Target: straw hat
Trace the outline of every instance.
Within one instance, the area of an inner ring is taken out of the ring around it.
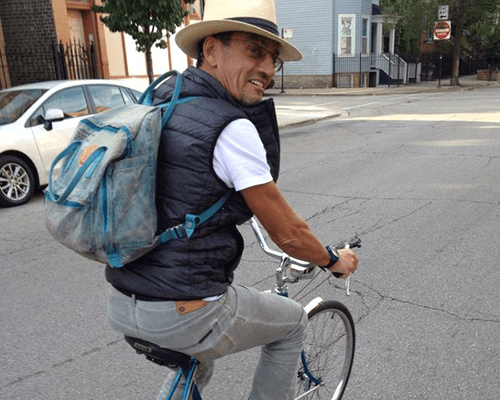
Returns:
[[[176,42],[183,52],[192,58],[198,58],[198,43],[205,37],[219,33],[233,31],[247,32],[260,35],[280,43],[280,58],[284,61],[297,61],[302,59],[302,54],[296,47],[280,37],[277,24],[274,0],[206,0],[205,5],[203,20],[197,23],[193,23],[180,30],[176,35]]]

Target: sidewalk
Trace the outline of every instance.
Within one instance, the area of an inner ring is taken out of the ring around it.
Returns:
[[[478,81],[476,75],[461,77],[459,80],[460,86],[450,86],[450,79],[441,80],[440,86],[438,81],[426,82],[397,86],[369,88],[334,88],[312,89],[285,89],[285,93],[281,93],[281,88],[276,88],[267,90],[265,96],[275,98],[278,126],[282,128],[310,124],[323,120],[337,117],[343,114],[342,109],[330,109],[322,107],[308,106],[310,107],[290,106],[281,105],[280,99],[290,96],[367,96],[409,94],[421,93],[472,90],[492,86],[499,86],[500,82],[496,81]]]
[[[487,81],[477,80],[477,75],[471,75],[469,76],[462,76],[459,80],[460,86],[450,86],[450,79],[441,80],[440,85],[438,81],[423,82],[397,86],[393,84],[389,87],[361,88],[332,88],[310,89],[305,88],[301,89],[284,89],[285,93],[281,93],[281,88],[274,88],[266,91],[266,96],[276,97],[285,95],[292,96],[334,96],[345,95],[349,96],[364,95],[383,95],[408,94],[428,92],[459,91],[472,90],[484,87],[499,85],[499,81]],[[286,75],[284,81],[286,85]]]
[[[419,93],[472,90],[492,86],[500,86],[500,81],[478,81],[476,75],[464,76],[459,79],[460,86],[450,86],[450,79],[441,80],[441,82],[436,81],[416,83],[405,85],[385,87],[367,88],[349,88],[293,89],[284,89],[285,93],[281,93],[281,88],[274,88],[266,91],[265,97],[275,97],[276,109],[279,127],[281,128],[317,122],[324,119],[334,118],[342,114],[342,110],[331,110],[312,106],[308,107],[290,106],[280,105],[279,99],[285,96],[367,96],[409,94]],[[126,78],[120,80],[124,83],[141,91],[147,87],[148,83],[147,78]]]

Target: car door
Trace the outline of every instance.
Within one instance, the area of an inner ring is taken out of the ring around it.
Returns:
[[[115,107],[119,106],[133,102],[133,101],[125,90],[120,90],[121,88],[117,86],[109,85],[95,84],[97,85],[90,85],[86,87],[92,101],[94,108],[97,113],[105,111]]]
[[[81,119],[89,115],[89,108],[82,85],[63,89],[54,94],[46,100],[43,104],[31,117],[29,121],[33,135],[35,139],[47,174],[54,159],[68,144],[72,137],[78,123]],[[44,117],[49,109],[59,109],[63,111],[64,116],[63,120],[50,122],[47,126],[39,116]],[[40,177],[41,184],[46,183],[47,176]]]

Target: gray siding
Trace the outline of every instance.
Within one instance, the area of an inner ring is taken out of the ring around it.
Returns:
[[[293,29],[293,38],[291,43],[300,49],[304,57],[302,61],[287,63],[285,67],[285,73],[292,75],[327,75],[332,73],[332,1],[318,1],[310,4],[300,0],[276,0],[276,6],[279,29],[286,28]]]
[[[279,28],[292,28],[294,36],[291,42],[301,50],[304,57],[302,61],[295,63],[287,63],[285,67],[285,75],[328,75],[334,72],[333,55],[338,53],[338,14],[355,14],[355,26],[354,57],[350,60],[344,58],[341,69],[345,72],[359,71],[360,61],[362,20],[363,16],[371,16],[372,8],[372,3],[378,4],[378,0],[320,0],[312,3],[301,0],[275,0]],[[369,65],[362,60],[363,70],[369,70]],[[336,72],[340,72],[339,67],[335,67]],[[368,28],[371,29],[371,20]],[[372,42],[369,37],[368,44]]]

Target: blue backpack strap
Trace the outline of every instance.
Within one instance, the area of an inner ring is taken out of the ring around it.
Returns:
[[[220,210],[234,191],[229,192],[201,214],[197,215],[190,214],[186,214],[185,223],[168,229],[160,235],[160,243],[165,243],[172,240],[176,240],[185,237],[191,238],[197,226],[202,224]],[[141,104],[152,105],[153,93],[157,86],[166,79],[172,75],[177,74],[176,84],[170,102],[158,105],[159,108],[166,109],[162,117],[162,128],[165,127],[177,104],[188,102],[200,96],[193,96],[180,99],[179,98],[183,81],[183,76],[176,71],[169,71],[158,78],[150,85],[142,95],[138,102]]]
[[[90,178],[98,166],[104,155],[107,149],[106,147],[100,147],[91,154],[80,168],[66,188],[63,194],[59,197],[52,195],[57,198],[54,200],[59,204],[63,203],[68,197],[85,174],[85,178]]]
[[[150,84],[146,90],[143,93],[139,99],[138,102],[140,104],[151,106],[153,105],[153,93],[157,86],[172,75],[176,74],[179,76],[181,76],[179,72],[173,70],[165,73],[158,78]]]
[[[69,161],[66,162],[66,166],[65,170],[67,171],[73,160],[78,152],[78,151],[81,146],[81,142],[73,142],[68,146],[60,153],[58,155],[52,162],[48,176],[49,180],[48,185],[48,189],[45,194],[48,196],[49,200],[54,201],[56,200],[55,196],[53,192],[53,184],[52,184],[54,168],[59,162],[65,158],[69,158]]]
[[[181,224],[166,230],[160,235],[160,243],[162,244],[185,237],[190,238],[193,234],[196,228],[212,217],[216,213],[220,210],[232,194],[234,191],[230,191],[210,207],[199,215],[187,214],[186,215],[184,224]]]
[[[173,112],[178,102],[178,100],[181,90],[183,79],[182,75],[178,74],[176,81],[176,83],[172,97],[172,98],[168,104],[168,106],[162,118],[162,128],[165,126]]]

